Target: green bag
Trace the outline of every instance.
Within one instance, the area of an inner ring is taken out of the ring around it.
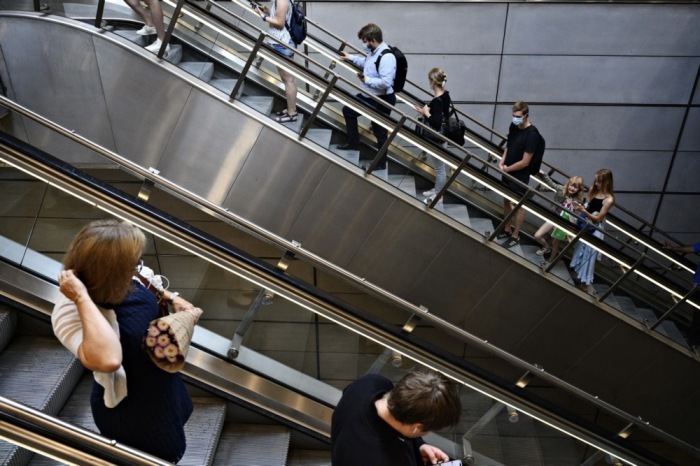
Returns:
[[[551,237],[561,241],[565,241],[567,237],[567,235],[565,231],[559,228],[554,228],[556,229],[552,232]],[[571,218],[568,212],[564,210],[562,210],[559,216],[568,221],[571,221]]]

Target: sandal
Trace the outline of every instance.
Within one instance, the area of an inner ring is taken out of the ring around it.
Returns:
[[[292,114],[286,113],[277,117],[276,116],[275,121],[279,123],[284,123],[295,122],[297,121],[298,113]]]
[[[275,113],[274,114],[275,116],[280,117],[284,116],[289,114],[287,109],[286,108],[282,110]],[[297,113],[293,114],[295,115],[299,114]]]

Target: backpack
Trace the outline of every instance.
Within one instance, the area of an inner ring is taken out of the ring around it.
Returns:
[[[407,60],[405,56],[397,47],[389,46],[389,48],[382,51],[375,63],[377,71],[379,73],[379,67],[382,56],[387,53],[393,53],[396,59],[396,73],[393,85],[394,92],[399,92],[403,91],[407,76],[408,66]]]
[[[300,45],[305,39],[307,35],[307,26],[304,13],[294,1],[290,0],[291,16],[290,21],[285,23],[285,28],[289,31],[291,38],[295,45]]]
[[[544,151],[545,153],[546,144],[545,140],[534,125],[531,125],[531,128],[537,133],[539,141],[536,149],[533,155],[528,168],[531,175],[535,175],[539,173],[543,159]]]

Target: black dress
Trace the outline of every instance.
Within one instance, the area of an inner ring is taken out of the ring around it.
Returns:
[[[94,420],[102,435],[174,463],[182,458],[186,448],[184,425],[193,411],[192,401],[179,374],[172,374],[159,369],[148,357],[142,347],[143,336],[150,322],[159,316],[155,296],[138,283],[134,282],[133,289],[120,305],[112,307],[115,311],[119,327],[123,358],[122,364],[126,374],[128,395],[114,408],[107,408],[103,402],[104,388],[95,382],[91,396],[91,404]]]

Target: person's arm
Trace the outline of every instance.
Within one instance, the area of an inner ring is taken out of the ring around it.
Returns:
[[[392,53],[387,53],[382,56],[379,66],[378,73],[378,77],[370,76],[365,76],[364,81],[363,79],[364,84],[373,89],[383,90],[391,88],[393,85],[396,73],[397,64],[395,55]]]
[[[501,170],[507,173],[512,172],[519,171],[528,167],[533,156],[534,152],[524,152],[523,156],[521,160],[509,166],[504,166]],[[504,154],[504,160],[505,158],[505,152]]]
[[[609,196],[603,200],[603,205],[601,209],[597,214],[588,212],[580,203],[573,204],[576,211],[584,213],[584,215],[594,223],[600,223],[605,217],[610,209],[614,204],[614,200],[613,196]]]
[[[194,305],[175,292],[172,292],[168,290],[163,290],[163,296],[170,304],[174,312],[189,312],[194,311],[195,307]]]
[[[673,246],[669,243],[665,241],[663,243],[664,248],[671,251],[678,253],[684,253],[682,254],[697,252],[692,244],[690,245],[685,245]]]
[[[118,336],[102,313],[91,299],[84,284],[79,279],[72,270],[67,270],[60,273],[59,280],[60,291],[76,306],[80,322],[80,342],[77,347],[76,355],[87,369],[95,371],[108,373],[116,371],[122,365],[122,350],[120,341]]]
[[[284,28],[286,23],[286,18],[287,12],[290,7],[289,0],[277,0],[275,16],[269,16],[269,9],[265,7],[264,9],[257,8],[256,10],[263,20],[265,22],[269,24],[275,28],[280,30]]]

